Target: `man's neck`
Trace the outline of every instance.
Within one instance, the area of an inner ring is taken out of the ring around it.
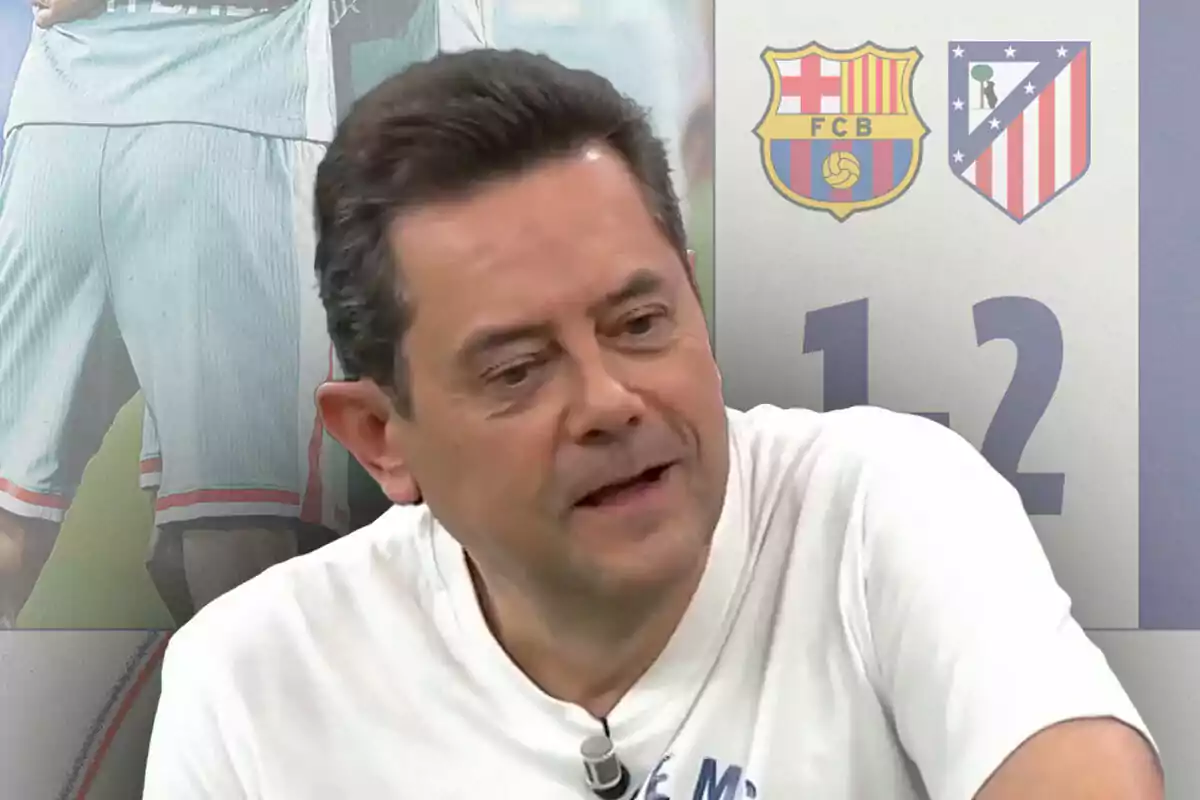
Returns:
[[[540,602],[500,582],[485,581],[468,559],[480,604],[492,633],[516,665],[548,695],[583,708],[597,718],[605,718],[662,653],[688,608],[703,573],[706,559],[701,559],[693,573],[652,597],[640,598],[640,603],[622,603],[598,597],[589,602],[577,597],[570,602]]]

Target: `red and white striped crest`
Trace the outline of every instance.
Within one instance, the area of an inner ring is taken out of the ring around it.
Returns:
[[[961,42],[950,45],[950,166],[960,178],[1019,224],[1064,192],[1085,174],[1090,162],[1090,44],[1086,42]]]

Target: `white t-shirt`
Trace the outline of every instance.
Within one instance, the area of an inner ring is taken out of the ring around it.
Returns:
[[[1009,753],[1041,728],[1076,717],[1113,716],[1150,735],[1102,655],[1074,620],[1015,491],[962,438],[930,421],[869,408],[822,414],[765,407],[730,413],[731,474],[709,565],[693,602],[664,653],[609,716],[612,737],[641,800],[727,800],[759,798],[837,798],[841,800],[969,800]],[[424,507],[403,507],[314,554],[285,563],[214,602],[178,633],[168,650],[144,796],[148,800],[329,800],[529,798],[588,799],[578,747],[601,726],[580,709],[545,696],[512,664],[489,633],[476,601],[461,549]]]

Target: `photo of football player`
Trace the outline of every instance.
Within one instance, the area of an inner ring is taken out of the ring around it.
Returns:
[[[145,400],[141,473],[143,487],[155,490],[155,540],[147,566],[176,621],[272,564],[326,542],[347,526],[344,452],[333,446],[318,422],[311,394],[336,371],[313,284],[311,202],[313,176],[336,123],[328,1],[175,4],[149,0],[33,0],[36,23],[14,87],[6,121],[0,196],[0,481],[0,618],[12,625],[46,564],[83,472],[117,412],[139,389]]]

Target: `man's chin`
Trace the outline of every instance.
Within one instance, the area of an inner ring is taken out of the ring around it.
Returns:
[[[690,532],[694,528],[675,518],[658,525],[619,530],[598,526],[580,531],[574,543],[581,550],[579,559],[592,574],[595,583],[609,591],[639,592],[659,590],[675,582],[686,580],[699,569],[703,569],[703,562],[707,555],[706,539]]]

